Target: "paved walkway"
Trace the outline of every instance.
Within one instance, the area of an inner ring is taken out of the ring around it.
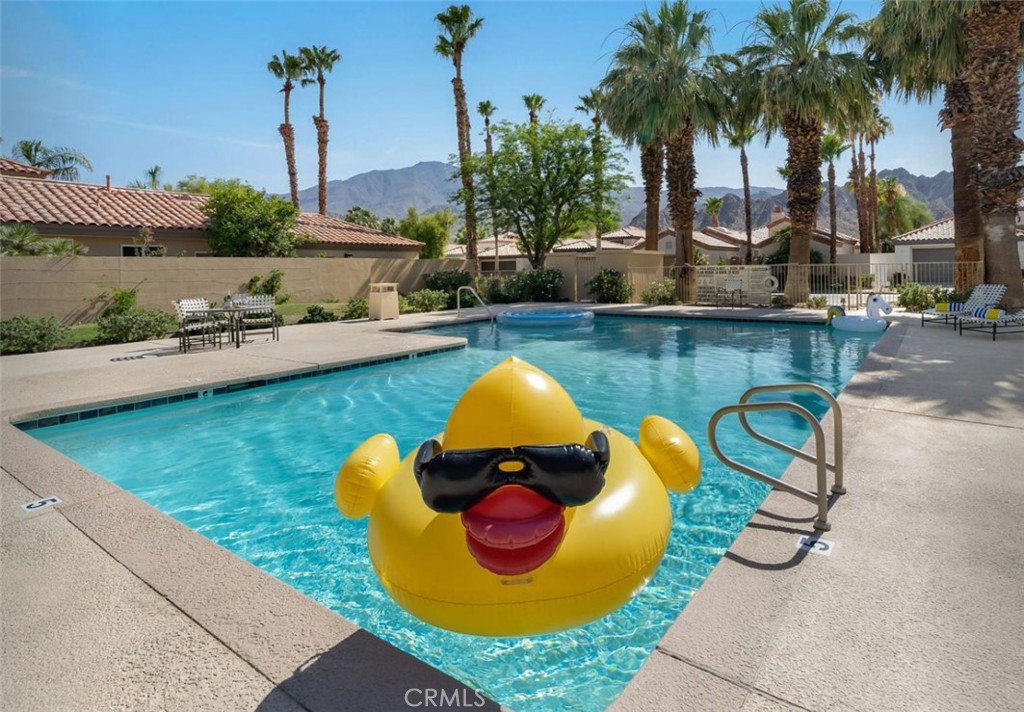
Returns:
[[[1024,695],[1024,538],[1020,520],[1024,495],[1024,335],[963,335],[940,326],[920,327],[913,316],[899,316],[843,393],[848,495],[838,498],[831,509],[830,556],[807,554],[795,545],[799,536],[811,533],[814,506],[778,492],[771,494],[612,710],[1018,710]],[[276,344],[258,336],[241,348],[179,355],[172,340],[0,358],[4,419],[0,455],[0,710],[235,710],[290,711],[414,709],[420,689],[445,690],[476,710],[477,697],[453,680],[377,639],[16,429],[8,420],[70,410],[90,403],[136,400],[143,393],[195,391],[199,387],[443,347],[461,340],[386,331],[451,320],[449,315],[423,315],[387,322],[290,326]],[[763,319],[779,315],[770,311],[624,307],[615,311]],[[28,513],[20,504],[56,495],[63,503]],[[787,480],[810,483],[810,467],[798,462],[787,471]],[[786,316],[820,320],[820,314],[787,311]]]

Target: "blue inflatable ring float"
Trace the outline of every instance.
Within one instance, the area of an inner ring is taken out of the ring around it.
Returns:
[[[553,309],[537,309],[539,310],[502,311],[497,316],[497,320],[503,324],[530,326],[578,325],[593,320],[594,316],[592,312],[583,310]]]

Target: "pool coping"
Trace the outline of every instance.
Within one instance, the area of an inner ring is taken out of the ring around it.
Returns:
[[[9,420],[73,407],[77,397],[50,389],[50,401],[3,410],[2,463],[6,490],[43,496],[60,493],[63,504],[20,518],[9,500],[3,511],[5,566],[21,566],[20,557],[34,551],[27,532],[35,528],[58,529],[57,537],[72,538],[112,564],[117,572],[168,604],[177,625],[211,649],[209,665],[249,676],[244,690],[208,691],[219,703],[205,708],[217,709],[226,698],[238,702],[259,694],[254,709],[326,709],[339,694],[359,704],[352,709],[398,709],[408,707],[407,691],[413,687],[459,691],[461,701],[476,701],[460,684],[360,630],[343,619],[13,427]],[[807,504],[773,492],[612,708],[618,710],[683,708],[728,709],[816,708],[802,684],[763,676],[775,669],[771,665],[792,597],[802,595],[805,579],[821,575],[820,557],[807,556],[783,571],[773,571],[770,586],[781,602],[776,612],[757,610],[772,620],[771,630],[743,641],[743,626],[750,626],[755,606],[736,593],[765,586],[763,569],[748,565],[753,560],[793,557],[791,537],[810,530]],[[847,415],[848,461],[857,455],[867,422],[878,412],[895,412],[887,387],[896,377],[911,318],[904,317],[888,330],[839,399]],[[595,308],[621,314],[729,318],[730,314],[757,320],[780,317],[776,310],[689,310],[682,308]],[[445,317],[403,318],[404,323],[368,323],[346,327],[361,335],[359,348],[381,351],[383,342],[371,335],[395,334],[395,327],[420,329],[449,322]],[[146,684],[119,689],[115,694],[138,700],[179,678],[184,668],[194,679],[196,662],[174,657],[164,679],[158,673]],[[38,672],[25,666],[39,662],[29,655],[0,678],[17,693],[26,694]],[[257,378],[282,366],[257,362],[268,352],[288,353],[270,343],[244,347],[236,358],[248,359]],[[830,534],[840,542],[857,524],[843,519],[846,502],[842,497],[833,507],[837,528]],[[114,676],[101,689],[81,690],[67,682],[64,700],[88,692],[98,699],[110,698]],[[953,342],[971,360],[988,345],[977,340]],[[61,585],[29,570],[20,580],[31,587]],[[798,462],[787,470],[786,479],[807,480],[807,467]],[[164,664],[163,654],[152,652],[136,662],[143,667]],[[15,598],[12,610],[32,611],[33,601]],[[89,649],[68,651],[79,659],[97,654],[97,641]],[[77,613],[116,619],[120,614],[102,609]],[[333,361],[333,365],[382,357],[377,353]],[[856,498],[856,467],[849,467],[847,477]],[[416,335],[405,334],[385,348],[410,348],[399,343]],[[206,358],[228,361],[213,354],[189,354],[181,359]],[[13,643],[5,622],[3,641],[5,653]],[[222,377],[240,383],[254,373]],[[1007,425],[988,422],[986,430],[1003,431]],[[476,310],[462,321],[488,317]],[[1024,455],[1010,449],[1007,464]],[[821,647],[811,638],[805,642],[811,651]],[[773,531],[782,517],[787,532]],[[287,365],[296,374],[309,365]],[[12,601],[12,592],[5,589],[5,607]],[[131,398],[121,391],[111,402]],[[996,347],[998,354],[1012,353],[1007,347]],[[919,336],[942,338],[929,331]],[[71,665],[60,659],[50,665]],[[813,315],[800,315],[805,324]]]

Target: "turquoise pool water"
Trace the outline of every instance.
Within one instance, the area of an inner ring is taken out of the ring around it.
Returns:
[[[606,317],[580,329],[501,327],[480,323],[436,330],[469,339],[468,349],[34,430],[31,434],[354,622],[514,710],[587,711],[604,709],[623,689],[757,508],[769,488],[720,465],[707,447],[705,427],[715,409],[735,402],[749,385],[810,380],[838,395],[879,335],[842,336],[821,327]],[[513,353],[548,372],[566,388],[584,414],[636,437],[641,418],[654,412],[680,423],[700,447],[704,465],[702,485],[688,495],[673,495],[674,524],[668,552],[656,576],[631,603],[603,619],[558,634],[518,639],[479,638],[440,631],[409,616],[386,596],[374,576],[365,545],[366,523],[345,521],[333,506],[333,479],[342,461],[362,440],[379,431],[395,435],[403,455],[443,428],[452,405],[475,378]],[[790,459],[750,440],[732,419],[720,430],[722,449],[776,476],[782,473]],[[809,432],[794,416],[775,414],[758,421],[758,428],[788,442],[801,444]],[[820,416],[825,407],[813,399],[796,399]]]

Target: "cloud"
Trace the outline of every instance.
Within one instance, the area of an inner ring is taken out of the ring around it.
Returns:
[[[269,143],[253,141],[226,136],[203,133],[160,124],[139,122],[78,113],[74,114],[75,118],[85,121],[128,127],[150,132],[172,135],[192,139],[229,144],[261,149],[275,149],[281,146],[277,143]]]
[[[123,93],[104,88],[88,85],[60,77],[49,76],[32,70],[6,65],[0,65],[0,78],[8,80],[21,79],[34,80],[49,83],[80,91],[103,94],[114,96],[126,96]]]

